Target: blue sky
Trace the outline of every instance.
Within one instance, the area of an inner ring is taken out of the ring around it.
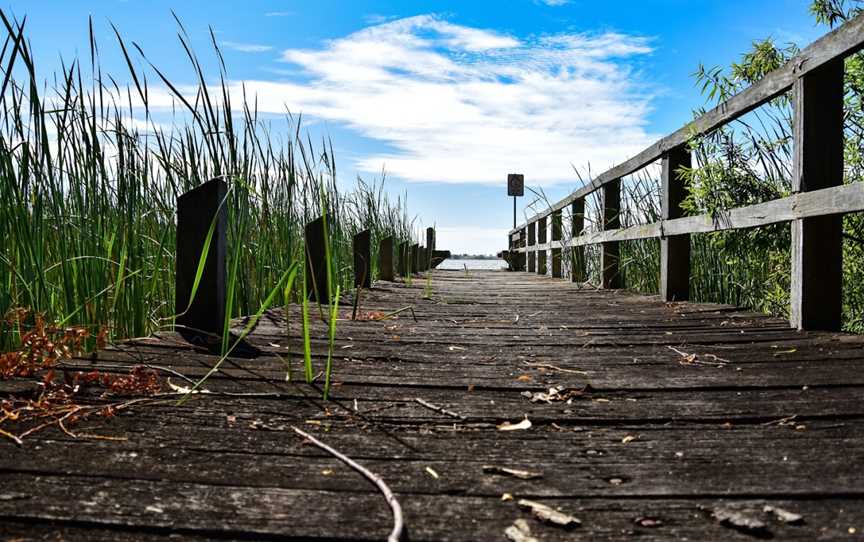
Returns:
[[[541,187],[554,201],[581,184],[573,168],[585,175],[599,173],[687,122],[693,109],[704,104],[691,75],[699,64],[724,66],[739,58],[753,40],[771,36],[779,42],[806,45],[823,33],[808,14],[809,0],[651,0],[602,3],[578,0],[421,1],[415,0],[218,1],[72,0],[0,0],[7,12],[28,17],[28,33],[43,75],[62,58],[87,55],[87,16],[93,16],[105,71],[125,75],[123,60],[113,42],[110,20],[128,41],[138,42],[151,60],[176,83],[195,82],[176,37],[177,29],[171,9],[181,18],[200,54],[209,49],[208,25],[213,27],[224,51],[230,77],[258,94],[262,110],[302,112],[314,138],[327,133],[333,140],[342,181],[350,183],[357,174],[371,178],[386,169],[390,193],[407,193],[409,208],[419,227],[434,224],[439,228],[439,245],[457,252],[493,253],[504,247],[506,230],[512,225],[512,203],[506,196],[506,172],[524,172],[528,186]]]

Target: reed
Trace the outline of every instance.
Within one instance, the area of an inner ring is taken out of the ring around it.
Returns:
[[[91,20],[89,55],[63,64],[55,73],[40,74],[26,38],[26,21],[11,20],[0,10],[5,37],[0,52],[0,111],[0,230],[6,234],[0,240],[0,314],[21,306],[63,325],[105,330],[110,340],[140,336],[171,328],[178,309],[174,307],[175,233],[176,197],[216,176],[228,182],[228,291],[223,353],[229,351],[230,318],[258,314],[282,296],[286,302],[302,300],[303,269],[303,226],[324,213],[329,223],[328,257],[333,289],[350,287],[351,235],[368,227],[375,240],[392,235],[397,241],[411,238],[412,226],[404,197],[391,198],[386,192],[384,176],[347,185],[338,181],[332,142],[325,138],[316,144],[304,133],[302,118],[286,111],[283,116],[263,115],[241,84],[232,83],[215,38],[208,59],[216,67],[212,79],[190,44],[190,37],[178,19],[179,46],[188,61],[191,84],[171,82],[137,44],[128,44],[115,27],[116,44],[127,64],[124,73],[106,73],[100,65],[100,51]],[[0,351],[15,347],[19,337],[19,328],[3,322],[0,326]]]

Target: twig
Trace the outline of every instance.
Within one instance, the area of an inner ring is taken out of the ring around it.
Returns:
[[[390,489],[381,478],[353,460],[307,433],[292,425],[291,429],[296,433],[306,439],[319,448],[329,453],[353,469],[360,473],[366,478],[377,486],[385,498],[392,511],[393,519],[393,528],[387,539],[388,542],[401,542],[403,539],[404,526],[401,506]]]
[[[388,319],[401,313],[410,310],[413,318],[415,322],[417,322],[417,318],[412,306],[407,306],[392,312],[384,315],[375,320],[382,321]]]
[[[414,401],[424,407],[429,409],[440,413],[463,421],[467,419],[467,417],[463,415],[457,413],[438,406],[432,404],[420,398],[415,398]]]
[[[589,374],[587,372],[579,370],[567,369],[559,367],[554,365],[543,363],[536,363],[530,362],[523,360],[522,362],[526,365],[531,367],[552,369],[560,372],[567,373],[578,374],[587,376]]]

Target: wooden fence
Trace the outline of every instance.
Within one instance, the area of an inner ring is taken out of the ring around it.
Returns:
[[[618,260],[619,242],[626,240],[661,238],[660,291],[664,300],[689,300],[690,234],[761,226],[781,222],[792,222],[791,325],[800,329],[840,329],[842,302],[842,214],[864,210],[864,183],[843,185],[843,136],[844,58],[864,48],[864,15],[860,15],[811,44],[785,65],[620,165],[613,167],[587,184],[509,232],[508,242],[513,268],[545,274],[550,260],[552,276],[561,277],[562,248],[570,250],[573,280],[584,280],[586,274],[584,245],[601,244],[601,287],[610,288],[621,287]],[[791,90],[794,110],[794,139],[792,196],[730,210],[721,216],[684,216],[681,205],[686,193],[679,169],[692,165],[688,143],[694,137],[710,132]],[[621,179],[657,161],[662,161],[661,188],[661,221],[621,229],[619,217]],[[601,232],[584,232],[585,197],[601,189]],[[572,239],[562,242],[562,211],[570,206]],[[551,240],[546,238],[551,225]]]

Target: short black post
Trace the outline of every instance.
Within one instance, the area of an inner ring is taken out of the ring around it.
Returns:
[[[436,243],[436,233],[434,227],[428,227],[426,230],[426,245],[427,249],[426,262],[426,269],[429,270],[432,268],[432,262],[434,255]]]
[[[400,277],[405,277],[409,272],[408,260],[409,246],[407,242],[400,242],[398,245],[396,258],[397,256],[397,271]]]
[[[227,218],[227,185],[222,179],[213,179],[178,197],[177,202],[175,302],[176,324],[187,330],[200,331],[222,335],[226,308],[226,258]],[[206,257],[200,282],[193,300],[192,291],[203,249],[212,224],[214,231]]]
[[[379,251],[378,255],[379,259],[379,279],[386,281],[394,281],[393,242],[393,238],[391,235],[380,240],[379,245]]]
[[[622,284],[619,268],[619,241],[610,241],[602,243],[601,254],[601,287],[609,289],[621,288]],[[612,230],[620,228],[620,179],[615,179],[602,186],[602,217],[604,230]]]
[[[571,282],[584,283],[587,279],[585,251],[584,245],[571,247]],[[584,198],[579,198],[572,203],[571,208],[571,235],[573,239],[581,236],[584,229],[585,203]]]
[[[306,276],[307,298],[323,303],[329,303],[329,288],[325,244],[327,233],[323,216],[307,224],[305,228]]]
[[[355,234],[353,238],[354,282],[355,287],[371,288],[371,234],[368,229]]]
[[[413,274],[419,272],[418,260],[419,262],[419,244],[411,244],[410,251],[408,261],[409,266],[408,271],[409,274]]]
[[[536,272],[536,247],[534,246],[536,243],[536,222],[532,222],[528,224],[527,231],[526,257],[527,263],[527,272],[532,273]]]

